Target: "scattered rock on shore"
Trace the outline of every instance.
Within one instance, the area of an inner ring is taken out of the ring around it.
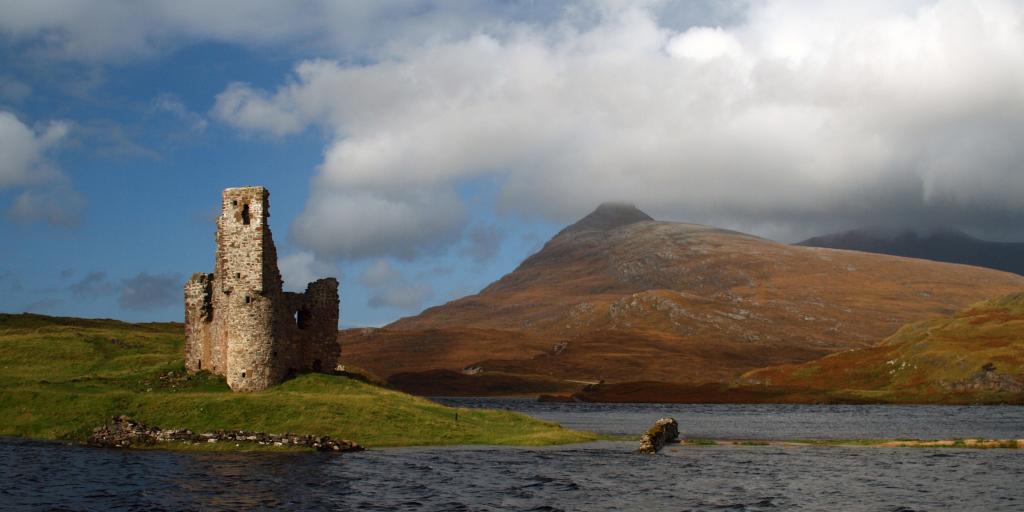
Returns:
[[[352,441],[344,440],[336,440],[326,436],[299,435],[295,434],[271,434],[238,430],[221,430],[197,434],[188,429],[164,429],[139,423],[126,416],[115,416],[109,424],[96,428],[86,443],[92,446],[122,448],[134,446],[148,446],[165,442],[214,442],[223,441],[256,443],[261,445],[290,446],[311,448],[317,451],[334,452],[344,452],[363,451],[362,447]]]
[[[678,428],[678,422],[673,418],[666,417],[657,420],[651,428],[647,432],[642,435],[639,452],[646,454],[655,454],[667,443],[677,441],[679,433]]]

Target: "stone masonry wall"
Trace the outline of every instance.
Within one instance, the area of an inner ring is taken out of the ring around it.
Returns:
[[[193,371],[202,370],[203,360],[208,366],[208,370],[212,362],[211,328],[212,324],[212,294],[213,274],[195,273],[185,285],[185,327],[186,331],[185,344],[186,368]]]
[[[215,273],[211,274],[196,273],[185,286],[186,368],[191,371],[207,370],[225,376],[230,387],[237,391],[258,391],[280,382],[290,375],[300,371],[331,371],[336,365],[341,350],[336,340],[338,316],[338,281],[332,278],[322,279],[310,284],[304,294],[283,292],[274,243],[269,226],[269,194],[263,186],[226,189],[222,196],[222,211],[217,221]]]

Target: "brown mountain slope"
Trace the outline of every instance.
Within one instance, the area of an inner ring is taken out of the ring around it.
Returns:
[[[561,232],[512,272],[478,293],[400,320],[380,331],[353,330],[341,333],[345,360],[387,376],[399,372],[479,367],[486,371],[579,380],[708,382],[729,380],[748,370],[775,364],[803,362],[842,350],[868,346],[908,322],[948,314],[978,300],[1024,289],[1023,276],[973,267],[849,251],[789,246],[745,234],[697,225],[655,221],[629,205],[603,205],[592,214]]]
[[[814,390],[878,400],[900,401],[902,397],[911,397],[915,401],[944,401],[948,395],[970,394],[973,400],[985,399],[987,395],[999,395],[1004,400],[1014,399],[1019,403],[1024,393],[1024,293],[1016,293],[997,299],[979,303],[950,317],[922,321],[905,326],[877,346],[847,351],[802,364],[777,366],[746,373],[741,380],[744,384],[763,385],[805,390]]]

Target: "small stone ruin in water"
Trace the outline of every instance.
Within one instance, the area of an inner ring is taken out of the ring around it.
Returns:
[[[641,437],[639,453],[650,454],[656,454],[667,443],[677,442],[679,436],[678,423],[674,418],[665,417],[657,420],[651,428],[645,433]]]

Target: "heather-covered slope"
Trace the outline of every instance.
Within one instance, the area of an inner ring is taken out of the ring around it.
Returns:
[[[973,397],[969,401],[1022,401],[1024,389],[1024,293],[1015,293],[998,299],[979,303],[950,317],[919,322],[908,325],[876,346],[844,352],[799,365],[787,365],[757,370],[744,374],[743,383],[812,390],[824,390],[836,394],[892,401],[950,401],[942,397],[967,393]]]
[[[342,332],[343,359],[387,377],[395,373],[436,369],[488,371],[582,381],[624,381],[647,380],[683,382],[729,381],[746,371],[771,365],[809,361],[831,353],[874,344],[908,322],[946,315],[979,300],[1024,289],[1023,276],[974,267],[856,252],[785,245],[749,235],[698,225],[655,221],[629,205],[602,205],[597,211],[561,232],[512,272],[478,293],[400,320],[382,330],[358,330]]]

